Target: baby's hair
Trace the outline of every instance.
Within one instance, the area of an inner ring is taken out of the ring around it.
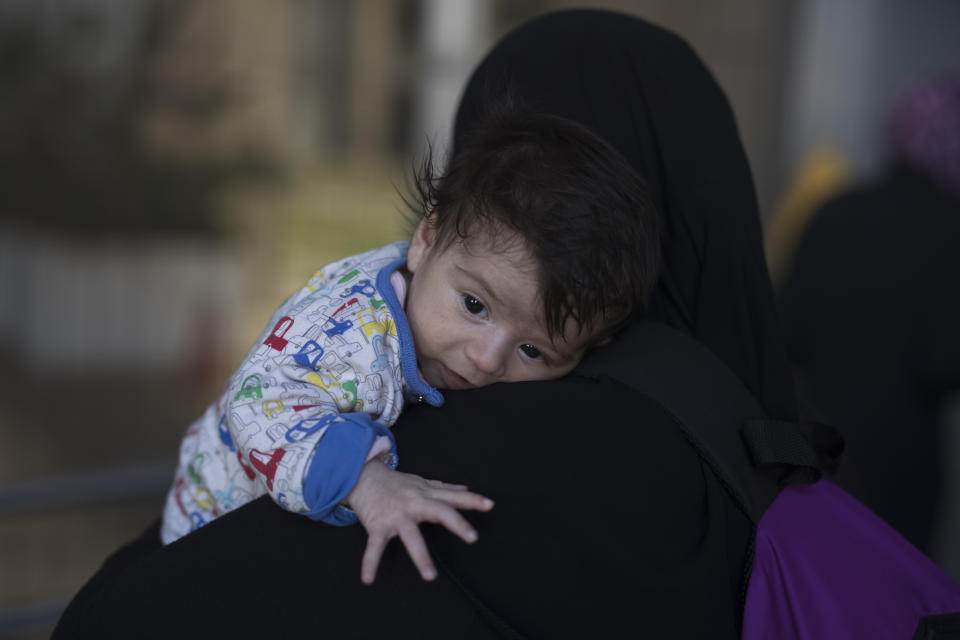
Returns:
[[[572,319],[579,331],[595,332],[594,341],[605,339],[647,312],[648,301],[658,278],[660,257],[659,221],[644,181],[618,151],[587,128],[563,117],[532,112],[507,97],[492,107],[478,125],[459,137],[445,170],[437,173],[430,150],[413,174],[414,200],[408,203],[413,212],[434,226],[437,249],[444,250],[456,239],[466,243],[477,230],[491,235],[495,247],[498,234],[504,231],[518,233],[539,266],[539,276],[546,327],[551,339],[563,335],[567,320]]]

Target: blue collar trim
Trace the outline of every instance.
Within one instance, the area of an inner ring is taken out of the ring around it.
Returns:
[[[407,386],[412,393],[423,398],[426,402],[433,406],[442,406],[444,399],[441,393],[421,379],[418,370],[413,338],[405,312],[396,295],[390,280],[391,273],[396,270],[405,266],[406,262],[406,256],[389,264],[381,269],[377,276],[376,281],[377,288],[384,299],[395,321],[400,348],[401,369]]]

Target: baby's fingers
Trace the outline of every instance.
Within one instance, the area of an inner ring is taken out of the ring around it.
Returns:
[[[422,578],[426,581],[433,581],[436,577],[437,573],[424,540],[418,526],[414,522],[409,525],[404,527],[399,530],[399,536],[414,564],[417,568]]]
[[[441,525],[468,543],[472,543],[476,541],[478,537],[477,533],[474,529],[458,511],[448,505],[441,503],[435,503],[435,507],[425,519],[431,522]]]
[[[466,509],[482,511],[488,511],[493,508],[494,502],[488,498],[479,494],[464,490],[449,490],[444,488],[432,491],[430,495],[432,499],[440,501],[458,509]]]
[[[379,563],[389,538],[378,535],[369,535],[362,560],[361,571],[361,581],[365,584],[373,584]]]
[[[428,479],[425,481],[428,486],[435,489],[443,489],[457,491],[467,491],[468,485],[448,483],[438,480]]]

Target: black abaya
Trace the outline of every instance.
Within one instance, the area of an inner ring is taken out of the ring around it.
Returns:
[[[472,547],[433,527],[423,527],[441,574],[436,584],[422,583],[399,544],[391,544],[373,588],[360,585],[359,571],[364,535],[361,528],[336,529],[285,513],[264,499],[252,503],[159,550],[147,537],[107,564],[67,610],[56,637],[197,635],[201,632],[242,637],[324,635],[335,637],[616,637],[737,638],[753,526],[703,453],[692,445],[681,419],[653,391],[631,388],[604,374],[602,366],[593,376],[448,393],[443,409],[413,408],[395,425],[403,470],[468,485],[498,502],[492,513],[467,515],[481,535]],[[689,48],[674,35],[639,20],[608,12],[578,11],[549,15],[518,29],[498,45],[470,81],[458,119],[458,133],[482,110],[486,92],[508,76],[513,91],[532,105],[590,125],[622,151],[651,184],[665,222],[663,283],[655,301],[655,317],[681,330],[676,339],[706,344],[776,417],[792,418],[794,401],[789,372],[778,341],[751,180],[728,105],[712,78]],[[638,363],[634,346],[657,337],[639,326],[604,350],[602,357],[657,372],[708,371],[719,364],[709,352],[657,350]],[[710,395],[693,385],[670,390],[690,406],[712,408]],[[717,418],[738,429],[740,417],[717,407]]]
[[[431,477],[454,477],[498,499],[492,513],[470,517],[481,537],[470,547],[439,528],[425,527],[426,536],[441,573],[436,584],[424,583],[398,543],[390,546],[373,588],[359,584],[359,563],[365,538],[361,528],[337,529],[282,512],[265,499],[231,513],[175,543],[129,564],[122,560],[99,593],[80,595],[72,610],[82,631],[101,638],[124,635],[125,624],[137,625],[137,637],[167,637],[206,629],[219,636],[282,637],[302,635],[307,628],[329,637],[374,637],[384,634],[423,638],[480,637],[626,637],[641,629],[656,637],[736,637],[742,570],[750,524],[732,504],[717,481],[661,406],[614,383],[572,378],[562,382],[499,385],[484,392],[450,393],[443,411],[413,408],[401,429],[407,451],[404,463]],[[74,621],[67,615],[62,624],[62,637],[69,637]],[[92,604],[92,611],[83,611],[84,595]]]

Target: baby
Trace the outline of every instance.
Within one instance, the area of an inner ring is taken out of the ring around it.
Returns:
[[[420,217],[409,243],[399,242],[325,266],[281,306],[218,397],[183,438],[177,472],[165,506],[161,536],[167,545],[220,515],[265,494],[286,509],[338,526],[360,521],[369,532],[361,579],[371,583],[386,542],[398,534],[425,580],[436,574],[417,525],[422,521],[438,522],[470,543],[478,537],[458,509],[488,510],[493,502],[465,488],[396,471],[398,450],[389,428],[409,401],[442,405],[441,389],[464,390],[496,383],[553,379],[569,373],[590,349],[609,340],[620,329],[642,315],[658,274],[659,242],[656,216],[643,181],[613,148],[580,125],[558,117],[536,114],[507,105],[499,108],[457,146],[443,175],[435,176],[429,155],[415,178],[416,196],[410,206]]]

